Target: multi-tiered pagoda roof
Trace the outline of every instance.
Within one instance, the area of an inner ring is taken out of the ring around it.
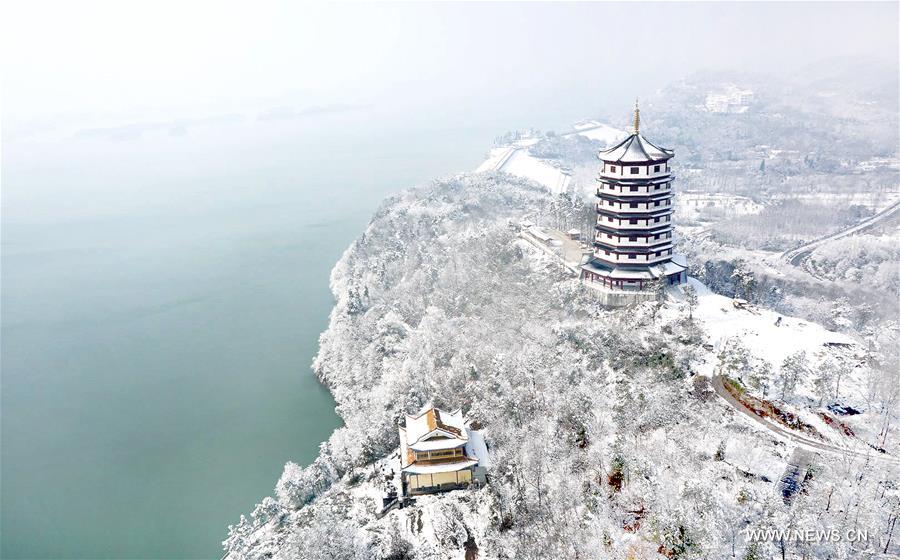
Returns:
[[[674,156],[674,151],[659,147],[644,138],[639,132],[635,132],[616,145],[599,153],[599,159],[608,163],[642,163],[665,162]]]

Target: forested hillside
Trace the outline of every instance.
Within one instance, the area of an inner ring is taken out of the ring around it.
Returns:
[[[864,442],[844,443],[845,436],[802,411],[818,391],[830,396],[834,379],[819,387],[809,372],[838,357],[786,330],[784,346],[766,356],[735,341],[712,348],[703,313],[719,314],[717,296],[703,296],[699,308],[690,301],[650,303],[619,311],[603,310],[567,271],[517,238],[512,225],[524,216],[549,221],[562,211],[539,186],[504,175],[476,174],[438,181],[388,200],[334,269],[331,283],[337,301],[314,368],[333,393],[345,424],[323,445],[319,458],[306,468],[288,464],[274,494],[231,530],[225,545],[230,558],[660,558],[770,558],[782,552],[837,558],[871,557],[886,548],[898,498],[895,485],[896,465],[858,453],[816,455],[810,475],[787,500],[778,481],[793,458],[795,446],[744,417],[713,392],[712,375],[724,375],[734,387],[763,398],[762,380],[780,388],[776,407],[804,419],[827,446],[866,449]],[[470,420],[484,429],[493,458],[488,485],[482,488],[418,498],[415,505],[379,517],[380,470],[395,463],[398,420],[431,401],[446,408],[462,407]],[[859,365],[842,377],[842,393],[867,412],[852,425],[873,439],[883,411],[897,404],[889,373],[862,348],[852,358]],[[872,536],[867,542],[749,543],[742,530],[790,527],[802,523],[831,528],[867,528]],[[898,444],[890,438],[884,444],[893,454]]]

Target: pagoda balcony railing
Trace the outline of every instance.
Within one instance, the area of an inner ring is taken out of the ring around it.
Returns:
[[[613,227],[617,229],[628,230],[632,230],[645,229],[655,227],[660,227],[672,222],[672,218],[671,214],[652,218],[641,218],[635,219],[610,217],[606,216],[598,216],[598,226]],[[633,219],[635,223],[630,223]]]
[[[596,207],[597,211],[604,210],[619,213],[645,213],[659,211],[673,206],[671,198],[652,202],[630,203],[626,203],[607,201],[601,203],[597,203]]]
[[[613,246],[626,247],[646,247],[668,243],[673,243],[675,238],[673,233],[670,231],[657,236],[638,236],[628,237],[618,236],[606,233],[598,233],[595,237],[595,242]]]
[[[652,179],[666,176],[671,173],[671,168],[664,164],[654,164],[650,166],[642,165],[635,166],[623,165],[625,166],[617,165],[615,172],[611,171],[611,166],[608,164],[600,169],[600,176],[607,178],[619,180],[638,179]],[[632,167],[637,167],[638,173],[632,173],[631,171]],[[657,166],[659,166],[659,171],[652,171]]]
[[[638,197],[645,197],[655,195],[671,193],[671,183],[665,183],[654,185],[634,185],[630,186],[624,185],[611,185],[601,183],[601,186],[596,189],[596,196],[600,197],[604,196],[627,197],[635,196]]]
[[[599,219],[594,229],[602,234],[609,234],[626,238],[634,236],[653,236],[673,231],[674,227],[673,222],[664,222],[656,224],[652,226],[642,226],[637,230],[633,228],[621,228],[615,226],[603,219],[601,222]]]
[[[605,255],[607,251],[611,254],[635,254],[639,255],[638,259],[642,259],[644,255],[653,255],[656,253],[664,253],[674,247],[672,240],[666,240],[661,243],[650,246],[624,246],[612,245],[604,243],[595,243],[594,252],[599,255],[601,254]]]
[[[644,264],[651,265],[670,260],[674,250],[670,248],[661,251],[662,254],[657,256],[656,253],[638,254],[631,253],[629,254],[608,252],[601,250],[595,251],[595,257],[602,261],[617,265],[636,264],[640,265]]]

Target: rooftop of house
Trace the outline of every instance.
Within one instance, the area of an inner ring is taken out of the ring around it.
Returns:
[[[488,462],[487,450],[481,433],[466,428],[461,410],[449,412],[427,405],[416,415],[406,416],[406,427],[399,428],[402,467],[405,472],[439,472],[457,470]],[[416,453],[445,450],[461,449],[462,453],[446,457],[438,456],[426,460],[416,459]]]
[[[440,438],[455,439],[464,442],[468,439],[466,434],[462,412],[458,409],[451,412],[444,411],[428,404],[417,414],[412,416],[406,415],[406,438],[408,446],[413,447],[419,442],[423,443],[427,440],[440,440]]]

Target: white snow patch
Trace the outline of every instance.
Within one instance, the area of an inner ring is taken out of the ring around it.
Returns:
[[[567,191],[571,182],[571,174],[563,169],[553,166],[545,160],[538,159],[525,150],[519,150],[511,156],[501,170],[520,177],[531,179],[545,186],[554,194],[562,193]]]
[[[751,306],[749,310],[735,308],[732,299],[712,293],[700,282],[691,277],[688,282],[697,291],[698,303],[693,315],[704,324],[710,337],[710,343],[718,350],[728,338],[737,338],[753,353],[766,359],[777,366],[789,355],[799,351],[805,351],[811,356],[823,351],[826,343],[854,344],[854,340],[845,335],[830,331],[817,324],[786,316],[764,309]],[[780,316],[782,320],[780,326],[775,325]]]
[[[474,455],[478,462],[478,466],[486,468],[490,466],[490,460],[486,444],[483,435],[480,431],[471,430],[467,429],[469,440],[466,447],[466,451],[469,456]]]
[[[533,156],[528,150],[523,147],[517,145],[495,148],[490,151],[488,159],[476,168],[476,172],[493,171],[500,171],[524,178],[532,180],[544,186],[554,195],[568,191],[572,181],[571,172],[545,160]]]
[[[576,123],[572,126],[577,130],[577,134],[593,140],[597,140],[603,143],[608,147],[623,139],[629,134],[625,131],[612,127],[598,121],[588,120]]]
[[[773,454],[765,447],[759,445],[757,440],[746,441],[742,439],[731,439],[726,443],[724,455],[725,461],[742,470],[756,475],[764,477],[770,481],[778,481],[786,466],[786,462]]]
[[[502,146],[504,147],[492,148],[490,151],[487,159],[478,166],[475,171],[477,172],[494,171],[500,170],[506,161],[517,149],[515,146]]]

